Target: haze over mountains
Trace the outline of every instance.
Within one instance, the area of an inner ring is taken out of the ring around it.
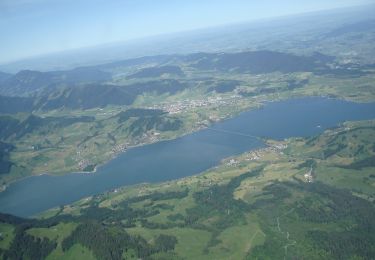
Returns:
[[[375,5],[370,5],[324,11],[278,18],[268,19],[252,22],[198,30],[129,41],[122,43],[114,43],[100,46],[61,52],[0,65],[0,71],[15,73],[24,69],[45,71],[70,69],[83,66],[102,64],[125,59],[162,54],[185,54],[197,52],[236,52],[246,50],[260,50],[265,49],[270,50],[289,51],[292,46],[296,53],[304,53],[306,48],[318,46],[315,50],[327,54],[336,54],[320,48],[333,40],[340,42],[340,37],[349,33],[358,33],[362,30],[372,30],[374,21],[373,16]],[[319,31],[323,33],[317,38],[310,37]],[[350,51],[348,48],[341,51]],[[330,16],[335,18],[330,20]]]
[[[9,75],[0,81],[0,93],[2,101],[0,112],[9,113],[26,112],[31,110],[50,110],[62,108],[79,109],[87,109],[97,107],[104,107],[108,105],[131,105],[140,94],[154,92],[160,95],[165,93],[174,94],[187,88],[192,88],[198,79],[190,80],[186,76],[184,70],[208,71],[259,74],[264,74],[278,72],[282,73],[311,72],[317,74],[342,74],[358,76],[363,73],[360,67],[352,69],[351,65],[332,68],[335,58],[315,52],[312,56],[298,56],[293,54],[270,51],[254,51],[252,52],[226,53],[211,54],[207,53],[201,53],[186,55],[173,55],[155,56],[139,58],[90,67],[83,67],[65,71],[44,72],[25,70],[13,75]],[[122,76],[126,75],[126,79],[148,79],[149,81],[143,83],[141,82],[121,84],[106,83],[118,77],[118,70],[127,72],[121,72]],[[210,88],[212,92],[216,88]]]

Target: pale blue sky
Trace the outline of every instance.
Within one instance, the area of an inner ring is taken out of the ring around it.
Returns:
[[[176,32],[232,23],[313,11],[365,4],[374,3],[374,0],[261,0],[139,0],[10,0],[0,0],[0,63],[21,59],[27,57],[59,51],[139,38],[154,35]]]

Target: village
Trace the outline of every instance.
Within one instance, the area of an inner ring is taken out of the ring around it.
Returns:
[[[115,144],[110,150],[108,155],[112,158],[116,157],[119,154],[124,152],[129,148],[141,145],[154,143],[159,141],[160,137],[160,133],[153,130],[142,134],[142,136],[134,138],[131,141],[119,144]],[[87,146],[85,152],[83,147],[79,147],[76,152],[74,159],[77,163],[77,168],[81,171],[85,170],[86,169],[91,165],[93,165],[93,162],[88,159],[87,160],[83,154],[83,153],[88,151],[87,150]]]
[[[274,144],[270,144],[268,147],[252,151],[249,152],[245,154],[244,159],[246,161],[255,161],[260,160],[267,154],[272,153],[276,153],[280,155],[281,155],[285,154],[281,151],[287,148],[287,145],[282,143],[278,143]],[[241,161],[233,159],[231,159],[225,164],[228,166],[232,166],[236,165]]]
[[[309,171],[305,174],[304,175],[305,181],[308,183],[312,183],[313,181],[313,170],[312,166],[311,166]]]
[[[206,99],[199,99],[195,100],[187,99],[181,101],[177,101],[172,103],[162,103],[151,106],[145,108],[152,109],[158,109],[163,110],[169,113],[170,114],[176,114],[180,113],[185,112],[191,109],[205,107],[213,105],[220,106],[227,105],[231,105],[235,104],[237,100],[241,98],[241,96],[237,95],[232,95],[228,97],[216,96],[218,97],[209,97]]]

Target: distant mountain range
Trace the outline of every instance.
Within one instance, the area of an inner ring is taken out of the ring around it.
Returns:
[[[363,73],[360,67],[354,68],[347,65],[350,69],[344,67],[338,68],[332,68],[336,58],[318,53],[309,56],[305,56],[279,52],[262,50],[249,52],[227,53],[198,53],[186,55],[169,55],[145,57],[115,62],[96,66],[77,68],[72,70],[44,72],[34,71],[22,71],[14,75],[4,74],[4,80],[0,82],[0,113],[6,113],[29,112],[35,110],[50,110],[63,108],[78,109],[88,109],[98,107],[104,107],[108,105],[131,105],[138,96],[144,93],[155,93],[160,95],[165,93],[174,94],[192,86],[195,79],[185,75],[184,70],[206,72],[263,74],[278,72],[284,73],[303,72],[310,72],[318,74],[352,75]],[[234,90],[240,82],[236,81],[225,81],[211,86],[207,91],[225,92]],[[113,80],[119,75],[128,79],[123,84]],[[211,85],[209,80],[206,85]]]
[[[12,117],[8,116],[0,116],[0,139],[5,140],[10,138],[13,139],[18,139],[22,137],[27,134],[44,127],[48,128],[49,130],[62,128],[79,122],[90,122],[94,121],[94,117],[83,116],[79,117],[48,117],[44,118],[31,114],[22,120],[23,119],[16,119]]]
[[[6,80],[12,76],[12,74],[6,73],[0,71],[0,82],[2,82]]]
[[[60,92],[55,92],[48,96],[44,95],[41,99],[37,100],[34,107],[38,109],[47,110],[62,108],[81,109],[88,109],[96,107],[104,107],[108,105],[128,105],[132,104],[136,97],[142,93],[151,92],[156,92],[160,94],[166,93],[170,93],[172,94],[182,90],[187,87],[187,85],[173,80],[161,80],[157,81],[142,83],[137,83],[125,86],[120,86],[101,84],[91,84],[75,87],[66,88]]]
[[[110,44],[100,46],[67,51],[23,60],[6,64],[0,65],[0,70],[14,73],[25,69],[46,71],[71,69],[76,67],[96,65],[137,57],[172,54],[182,54],[200,52],[237,52],[243,50],[257,50],[266,49],[284,52],[293,48],[298,54],[311,53],[317,50],[330,55],[334,51],[328,43],[333,37],[349,44],[340,46],[344,52],[355,48],[360,55],[364,55],[354,39],[347,39],[354,33],[363,32],[367,30],[374,30],[374,20],[373,16],[374,6],[373,5],[316,12],[300,15],[268,19],[199,30],[130,41]],[[371,63],[375,62],[371,57]]]
[[[130,79],[136,78],[140,78],[159,77],[161,77],[166,74],[170,75],[179,76],[181,77],[185,75],[184,74],[180,67],[176,66],[162,66],[158,67],[151,67],[143,69],[127,77]]]
[[[306,57],[308,56],[298,56],[293,54],[270,51],[257,51],[253,52],[249,52],[213,54],[201,54],[192,56],[193,59],[188,58],[192,63],[192,67],[202,70],[208,70],[231,71],[246,73],[260,74],[276,72],[276,71],[284,73],[309,71],[312,72],[326,68],[326,64],[322,63],[321,55]],[[325,59],[326,56],[322,55]]]
[[[84,67],[66,71],[60,71],[44,72],[25,70],[21,71],[14,75],[6,74],[0,82],[0,93],[4,95],[24,96],[48,88],[52,88],[72,84],[76,84],[107,81],[111,79],[111,74],[97,69],[94,67]]]
[[[34,99],[29,97],[18,97],[0,96],[0,113],[4,113],[11,114],[15,113],[22,112],[32,111],[34,107]]]

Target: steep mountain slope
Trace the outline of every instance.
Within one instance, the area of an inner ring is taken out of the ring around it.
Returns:
[[[12,76],[13,75],[8,73],[2,72],[0,70],[0,83],[4,81]]]
[[[0,116],[0,140],[18,139],[22,137],[35,131],[45,130],[45,132],[52,131],[57,129],[66,127],[76,123],[83,122],[93,122],[95,118],[86,116],[76,117],[50,117],[42,118],[32,114],[21,120],[8,116]]]
[[[41,91],[47,88],[55,88],[60,86],[64,86],[72,84],[76,84],[94,82],[100,82],[110,80],[111,76],[109,73],[90,67],[80,68],[67,71],[60,71],[44,72],[25,70],[21,71],[14,75],[0,82],[0,94],[16,96],[23,96],[34,93],[38,91]]]
[[[12,114],[20,112],[31,112],[33,109],[34,98],[15,97],[1,96],[0,94],[0,114],[3,113]]]
[[[121,86],[101,84],[89,84],[80,86],[65,88],[61,90],[58,90],[49,95],[44,95],[36,102],[35,107],[44,110],[48,110],[60,108],[81,109],[88,109],[98,107],[104,107],[108,105],[131,105],[139,94],[154,92],[160,94],[168,93],[173,94],[179,91],[181,91],[188,87],[187,83],[182,83],[176,80],[158,80],[148,82],[136,83],[129,85]]]

